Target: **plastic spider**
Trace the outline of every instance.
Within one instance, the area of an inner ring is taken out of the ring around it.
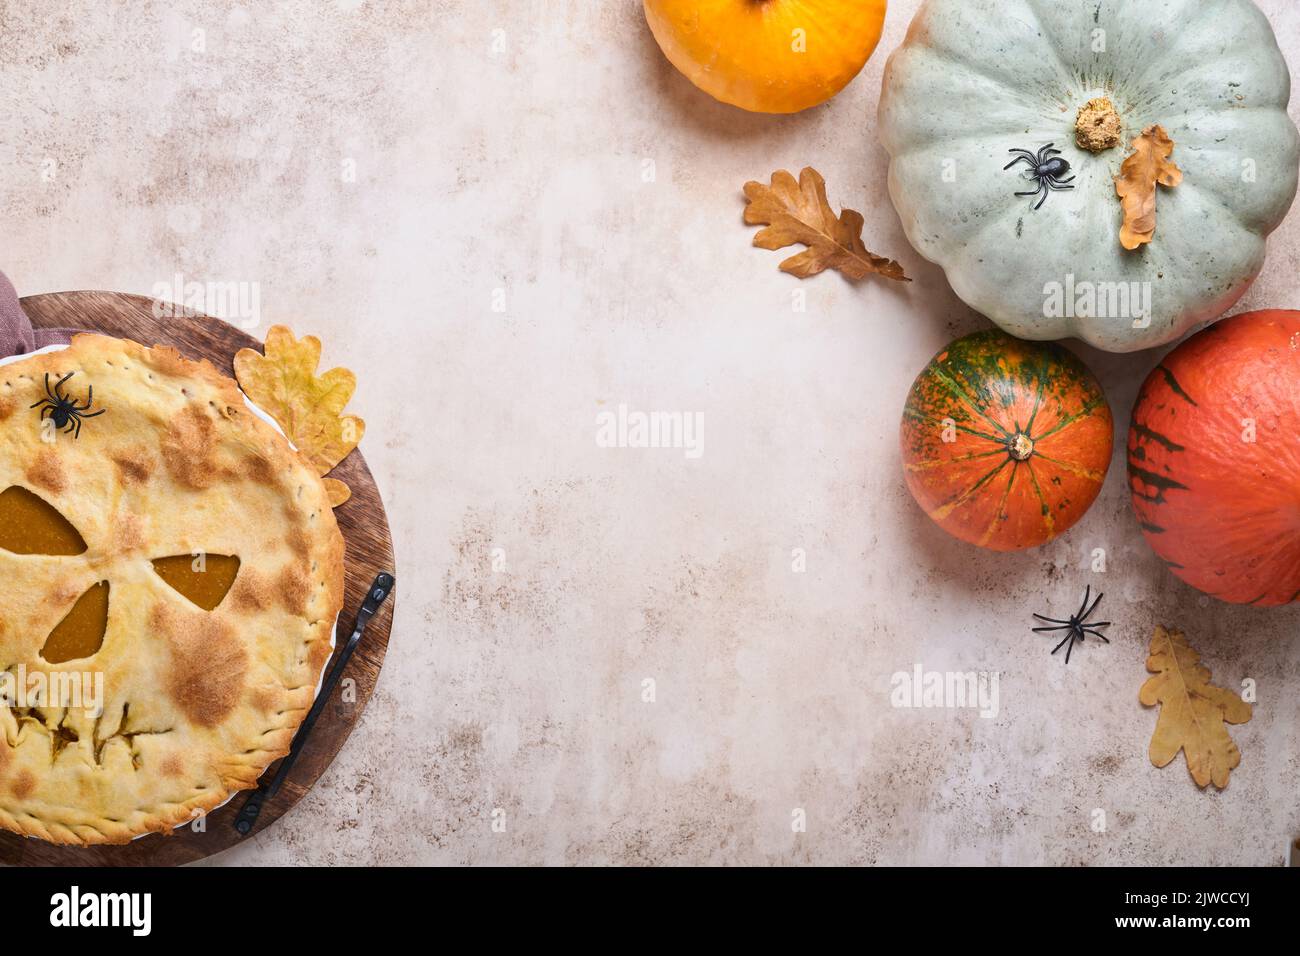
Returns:
[[[1033,632],[1050,632],[1066,630],[1067,634],[1050,653],[1054,654],[1068,642],[1066,661],[1067,665],[1075,642],[1082,643],[1086,635],[1091,634],[1109,644],[1108,639],[1097,629],[1110,625],[1109,621],[1085,623],[1096,608],[1104,595],[1100,591],[1090,605],[1090,585],[1085,590],[1085,596],[1078,612],[1067,620],[1061,620],[1045,617],[1036,613],[1031,616],[1054,626],[1032,627]]]
[[[1068,179],[1061,179],[1071,168],[1069,161],[1059,157],[1061,151],[1053,148],[1055,144],[1049,143],[1035,154],[1023,149],[1013,149],[1008,151],[1018,155],[1003,170],[1009,170],[1018,163],[1025,162],[1029,164],[1029,177],[1036,181],[1037,189],[1025,192],[1016,192],[1016,196],[1042,196],[1033,207],[1035,211],[1042,206],[1051,191],[1073,190],[1073,186],[1069,185],[1076,177],[1072,176]]]
[[[41,407],[41,421],[49,417],[53,420],[55,427],[66,432],[71,431],[75,439],[79,437],[83,419],[96,417],[103,414],[107,409],[90,412],[93,402],[93,386],[88,386],[86,401],[82,404],[64,394],[63,386],[76,372],[71,372],[59,379],[51,389],[48,371],[45,375],[45,389],[47,397],[33,404],[31,408]]]

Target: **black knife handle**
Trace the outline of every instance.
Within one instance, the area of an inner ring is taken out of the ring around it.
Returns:
[[[395,583],[394,575],[382,571],[375,579],[357,614],[356,629],[363,628],[369,621],[389,595]]]
[[[263,791],[259,788],[251,793],[240,810],[234,822],[235,829],[242,835],[246,835],[250,832],[258,817],[263,803]]]

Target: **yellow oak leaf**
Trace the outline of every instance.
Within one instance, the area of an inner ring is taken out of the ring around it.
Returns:
[[[1243,724],[1252,718],[1252,707],[1237,694],[1209,683],[1211,671],[1199,663],[1201,657],[1188,643],[1182,632],[1157,626],[1152,639],[1146,667],[1154,675],[1143,684],[1138,698],[1144,706],[1162,705],[1149,749],[1150,761],[1157,767],[1165,767],[1183,750],[1189,771],[1198,786],[1204,788],[1211,783],[1220,790],[1228,786],[1230,771],[1240,764],[1241,754],[1226,730],[1225,724]]]
[[[1183,173],[1171,158],[1175,145],[1162,126],[1152,125],[1132,141],[1133,153],[1124,160],[1120,175],[1115,178],[1116,191],[1121,200],[1124,217],[1120,234],[1121,246],[1131,251],[1152,241],[1156,227],[1156,184],[1171,188],[1181,184]]]
[[[755,235],[753,245],[773,251],[795,244],[806,245],[806,250],[783,261],[779,269],[803,279],[831,268],[856,281],[874,273],[898,281],[910,281],[899,263],[868,251],[861,237],[864,220],[858,212],[843,208],[837,218],[828,203],[824,178],[813,167],[805,167],[797,183],[789,172],[780,170],[772,174],[770,187],[753,180],[744,185],[747,202],[743,218],[747,224],[768,226]]]
[[[337,508],[348,501],[351,497],[351,492],[349,486],[341,480],[325,477],[323,481],[332,508]]]
[[[359,444],[365,432],[365,422],[358,417],[343,415],[343,410],[355,391],[356,376],[346,368],[336,368],[317,376],[321,352],[321,341],[310,335],[297,341],[287,327],[277,325],[268,330],[264,356],[252,349],[241,349],[234,358],[235,376],[246,395],[276,421],[307,462],[323,477]],[[332,480],[334,484],[326,486],[335,507],[347,499],[344,482]]]

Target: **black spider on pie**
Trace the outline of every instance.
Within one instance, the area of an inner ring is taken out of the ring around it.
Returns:
[[[83,405],[64,393],[63,387],[76,372],[71,372],[59,379],[51,389],[49,373],[45,375],[45,389],[47,397],[33,404],[30,408],[41,407],[41,421],[49,417],[54,423],[55,427],[66,432],[72,431],[74,439],[79,438],[82,423],[84,419],[96,417],[103,414],[106,409],[91,412],[93,401],[93,386],[88,386],[87,396]]]

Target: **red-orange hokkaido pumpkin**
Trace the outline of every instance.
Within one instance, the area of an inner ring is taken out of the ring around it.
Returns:
[[[956,538],[999,552],[1041,546],[1074,525],[1094,501],[1108,471],[1113,445],[1113,418],[1099,383],[1078,358],[1056,344],[1020,341],[1000,331],[986,331],[958,339],[937,355],[915,381],[905,408],[901,428],[901,448],[908,490],[931,518]]]
[[[1275,310],[1241,314],[1196,334],[1168,355],[1147,378],[1135,406],[1128,438],[1128,470],[1134,508],[1147,541],[1179,578],[1201,591],[1231,603],[1279,606],[1300,598],[1300,312]]]

